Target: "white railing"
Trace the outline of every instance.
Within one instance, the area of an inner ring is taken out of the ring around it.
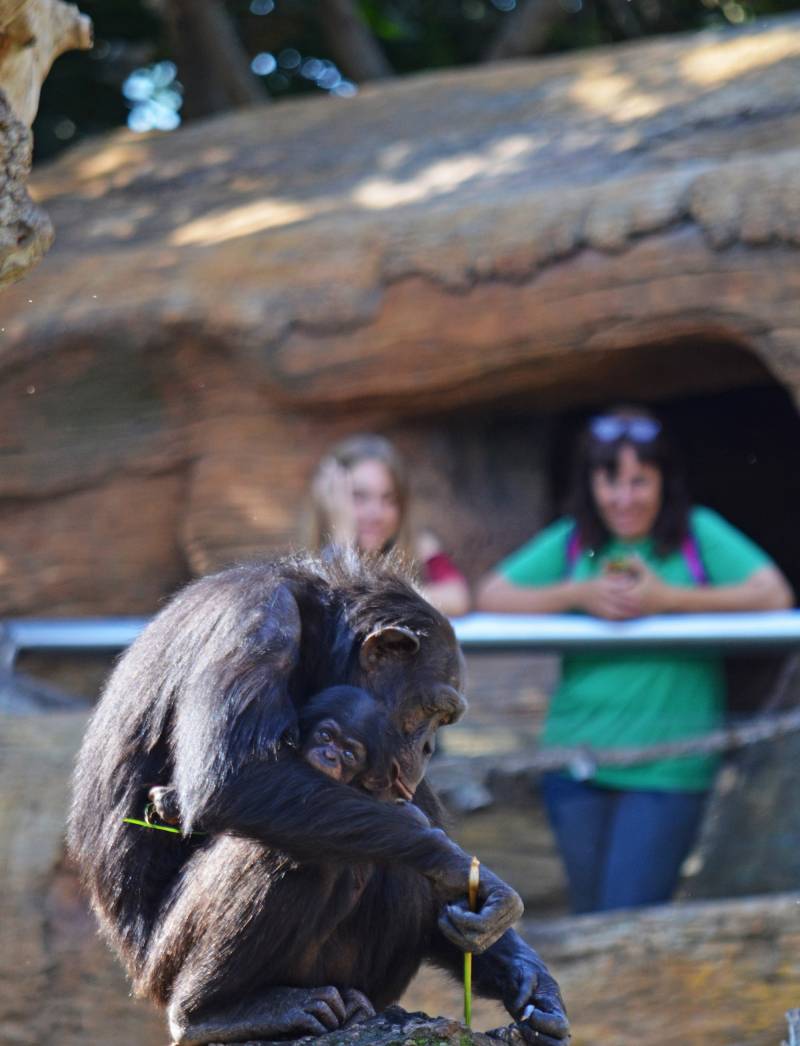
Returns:
[[[787,611],[654,616],[621,623],[611,623],[581,615],[532,615],[475,613],[453,620],[456,635],[464,650],[470,652],[514,651],[530,652],[592,651],[615,648],[721,648],[731,652],[794,647],[800,647],[800,610]],[[11,668],[18,652],[116,652],[127,647],[146,626],[148,619],[143,617],[48,619],[19,618],[0,621],[0,642],[6,667]]]
[[[800,611],[773,611],[769,612],[690,614],[655,616],[623,622],[608,622],[582,615],[470,614],[453,622],[457,638],[466,651],[594,651],[606,649],[721,648],[731,651],[800,646]]]

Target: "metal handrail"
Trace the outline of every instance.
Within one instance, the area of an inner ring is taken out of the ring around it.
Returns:
[[[552,652],[633,649],[723,649],[729,652],[750,652],[760,649],[800,647],[800,610],[656,616],[618,623],[607,622],[582,615],[533,615],[476,613],[452,620],[456,635],[464,651],[471,652]],[[6,667],[11,667],[18,652],[117,652],[128,646],[145,627],[149,619],[145,617],[106,617],[49,619],[23,618],[7,619],[0,624],[0,636]]]
[[[150,621],[148,617],[106,617],[102,618],[12,618],[0,622],[0,641],[6,649],[10,648],[15,654],[21,652],[93,652],[91,653],[117,652],[129,646]]]
[[[609,622],[583,615],[536,615],[475,613],[453,621],[457,638],[465,651],[582,652],[627,649],[722,649],[728,652],[794,647],[800,646],[800,610],[738,613],[715,613],[660,615],[620,622]]]

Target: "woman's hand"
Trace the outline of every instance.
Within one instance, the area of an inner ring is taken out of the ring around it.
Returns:
[[[623,620],[660,614],[763,611],[784,609],[792,605],[793,593],[781,572],[771,565],[760,568],[742,582],[720,585],[676,585],[665,582],[637,555],[625,560],[624,570],[609,571],[594,580],[578,583],[576,605],[592,615],[609,620]]]
[[[633,611],[631,617],[639,617],[671,612],[672,608],[672,600],[675,587],[665,582],[637,555],[632,557],[626,562],[627,576],[629,580],[628,599]]]
[[[624,569],[608,569],[599,578],[586,583],[590,593],[584,604],[584,609],[595,616],[611,620],[627,620],[667,612],[670,608],[670,593],[672,586],[667,585],[638,555],[625,559]]]
[[[608,620],[625,620],[637,616],[637,602],[632,596],[633,583],[630,576],[616,573],[604,573],[598,577],[581,583],[577,587],[575,606],[595,617]]]
[[[312,493],[322,508],[328,522],[330,532],[326,537],[332,544],[339,545],[355,544],[357,536],[357,531],[351,478],[349,472],[334,460],[330,459],[322,464],[314,481]]]
[[[599,577],[582,583],[580,587],[580,608],[593,616],[608,620],[624,620],[666,612],[669,608],[671,587],[662,581],[637,555],[624,560],[624,569],[607,569]]]

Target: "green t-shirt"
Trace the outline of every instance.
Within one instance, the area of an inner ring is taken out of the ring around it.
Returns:
[[[561,681],[551,701],[542,740],[543,746],[580,745],[629,748],[699,736],[721,725],[725,690],[720,656],[678,651],[624,652],[617,654],[571,654],[564,656]],[[662,557],[655,554],[652,538],[629,542],[613,538],[598,554],[582,549],[574,564],[568,564],[567,547],[575,522],[567,517],[554,523],[499,565],[500,575],[517,586],[546,586],[567,579],[586,580],[599,575],[606,559],[638,554],[665,582],[685,586],[696,584],[681,549]],[[715,512],[698,506],[690,512],[690,527],[710,584],[739,583],[771,561],[765,552]],[[700,791],[709,787],[718,764],[717,756],[687,756],[628,767],[599,767],[592,782],[619,788]]]

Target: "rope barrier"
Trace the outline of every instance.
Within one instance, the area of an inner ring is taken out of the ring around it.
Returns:
[[[760,716],[746,724],[731,726],[697,737],[627,749],[595,748],[584,746],[547,748],[529,755],[510,754],[503,758],[503,773],[526,772],[543,772],[567,769],[579,780],[590,779],[598,767],[627,767],[682,756],[719,753],[736,750],[756,743],[775,739],[800,730],[800,708],[784,713]]]
[[[785,661],[769,696],[763,706],[765,711],[746,722],[732,724],[703,735],[631,748],[596,748],[586,745],[550,747],[530,753],[509,753],[503,756],[503,774],[538,773],[567,769],[578,780],[589,780],[599,767],[628,767],[681,756],[718,754],[743,748],[761,742],[773,740],[800,730],[800,705],[785,711],[778,711],[789,703],[796,704],[796,698],[789,702],[789,693],[800,668],[800,656],[792,654]],[[472,763],[490,769],[497,763],[496,757],[477,756]]]

